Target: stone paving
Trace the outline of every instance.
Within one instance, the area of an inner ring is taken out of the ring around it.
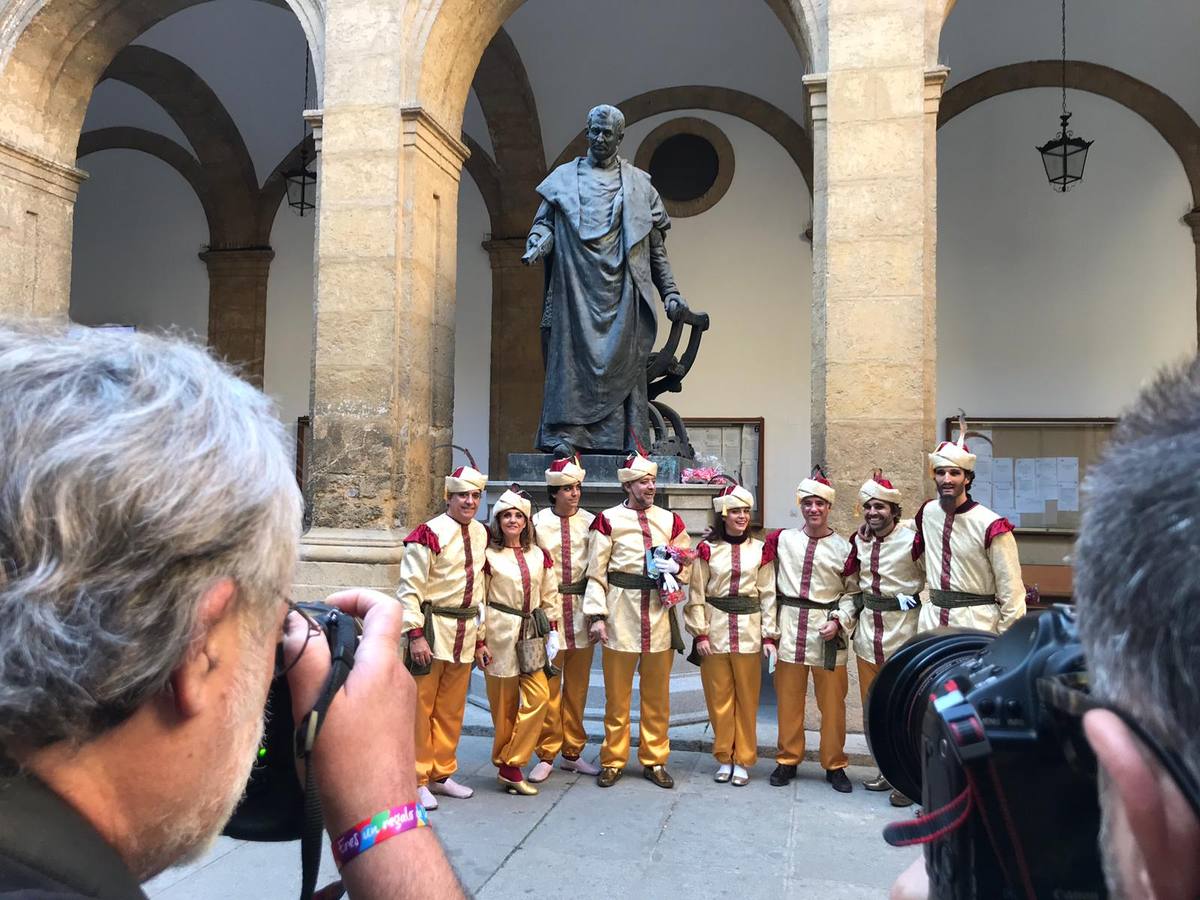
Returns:
[[[868,793],[860,786],[875,770],[854,765],[849,772],[856,789],[848,796],[830,790],[817,764],[806,761],[792,786],[774,789],[767,782],[774,760],[761,757],[746,788],[713,783],[714,760],[706,753],[675,750],[670,766],[677,788],[663,791],[643,779],[635,758],[620,783],[603,791],[591,779],[556,770],[535,798],[513,797],[498,788],[490,761],[490,737],[465,736],[460,746],[460,777],[477,791],[468,801],[447,800],[430,816],[465,886],[481,900],[567,896],[582,898],[818,897],[824,899],[885,897],[891,881],[919,853],[887,847],[879,835],[885,823],[913,812],[889,807],[886,793]],[[201,862],[164,873],[145,886],[150,897],[163,900],[220,900],[227,897],[290,900],[299,894],[299,844],[251,844],[223,838]],[[320,884],[332,880],[335,870],[326,848]],[[590,744],[584,756],[594,760],[598,748]]]

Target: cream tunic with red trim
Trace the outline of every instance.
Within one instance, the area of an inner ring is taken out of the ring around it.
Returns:
[[[1013,529],[1008,520],[974,501],[967,501],[948,517],[937,501],[930,500],[923,505],[916,516],[919,550],[923,549],[927,588],[996,596],[996,605],[943,609],[928,603],[922,607],[919,627],[922,632],[943,625],[974,628],[1001,634],[1026,612],[1025,591]]]
[[[403,606],[403,630],[422,629],[424,624],[422,602],[429,601],[435,606],[452,607],[481,607],[485,590],[483,571],[488,535],[486,527],[475,520],[464,526],[447,514],[443,514],[416,528],[406,539],[397,595]],[[478,619],[461,620],[435,614],[433,621],[434,635],[433,658],[449,662],[472,662],[474,655]]]
[[[819,539],[809,538],[802,528],[773,532],[766,541],[775,554],[777,596],[802,597],[825,605],[827,609],[804,609],[778,604],[779,647],[778,659],[783,662],[804,664],[819,667],[823,665],[825,641],[817,632],[830,618],[839,622],[848,636],[855,622],[854,596],[858,591],[857,580],[851,571],[851,548],[848,540],[835,533]],[[846,665],[847,650],[843,649],[837,652],[837,666]]]
[[[658,592],[615,587],[608,584],[608,570],[613,570],[640,575],[645,573],[645,550],[655,546],[667,545],[688,549],[692,544],[683,522],[676,514],[656,506],[637,511],[621,505],[605,510],[593,522],[589,547],[588,584],[584,600],[584,611],[587,616],[607,616],[608,649],[626,652],[656,652],[670,649],[671,635],[667,609],[660,603]],[[687,567],[675,577],[685,584],[689,573]]]
[[[760,652],[764,633],[770,637],[777,633],[776,618],[775,575],[772,556],[763,541],[751,538],[739,544],[732,544],[724,541],[702,542],[697,546],[697,556],[692,565],[689,598],[683,609],[686,630],[693,636],[708,636],[713,653],[739,653],[754,654]],[[760,612],[728,615],[707,602],[707,597],[727,597],[733,594],[760,601]]]
[[[558,579],[551,556],[536,544],[527,550],[489,546],[486,550],[485,575],[487,587],[483,623],[479,630],[478,640],[485,642],[492,661],[486,673],[498,677],[514,677],[519,675],[516,643],[523,637],[533,637],[531,630],[521,635],[523,619],[513,614],[491,608],[489,604],[496,602],[528,613],[537,608],[543,609],[550,622],[552,630],[556,629],[559,617],[558,596]]]
[[[559,584],[567,584],[586,578],[590,529],[595,516],[582,508],[575,515],[566,518],[558,516],[551,507],[541,510],[532,517],[538,544],[549,552],[554,561]],[[583,594],[575,595],[561,595],[561,635],[563,649],[578,649],[588,646],[587,625],[583,609]]]
[[[916,531],[904,524],[897,524],[883,539],[873,536],[866,541],[856,534],[850,538],[855,552],[854,568],[858,575],[858,586],[861,591],[890,599],[901,593],[915,598],[924,587],[925,581],[923,558],[919,551]],[[904,611],[874,611],[864,607],[859,614],[853,641],[853,649],[858,656],[877,665],[883,663],[906,641],[917,634],[920,607]]]

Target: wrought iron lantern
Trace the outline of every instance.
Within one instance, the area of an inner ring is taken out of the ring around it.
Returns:
[[[1066,0],[1062,0],[1061,88],[1062,94],[1062,111],[1060,115],[1060,130],[1057,137],[1038,147],[1048,179],[1053,189],[1059,192],[1066,192],[1083,177],[1088,151],[1094,142],[1075,137],[1068,125],[1071,114],[1066,107]]]
[[[300,147],[300,158],[297,167],[285,171],[283,175],[286,181],[288,203],[302,218],[306,212],[315,208],[317,175],[311,167],[306,142],[308,135],[308,129],[302,118],[302,139]],[[303,111],[309,107],[309,69],[310,63],[307,42],[305,49],[304,74],[305,79]]]

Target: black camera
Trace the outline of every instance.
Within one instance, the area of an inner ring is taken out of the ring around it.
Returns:
[[[1106,897],[1098,840],[1100,819],[1094,770],[1080,763],[1082,740],[1078,715],[1073,718],[1053,701],[1067,683],[1086,684],[1085,660],[1071,607],[1059,606],[1023,617],[1001,636],[965,629],[940,629],[913,637],[886,663],[873,684],[867,703],[868,743],[882,773],[894,787],[909,797],[922,797],[922,815],[887,826],[884,837],[896,847],[924,843],[931,898]]]
[[[319,822],[319,806],[311,785],[302,786],[298,778],[296,760],[307,756],[320,729],[325,711],[351,669],[362,625],[352,616],[324,603],[296,603],[287,613],[306,631],[302,641],[293,642],[293,660],[284,660],[284,645],[277,650],[276,674],[268,693],[264,734],[244,797],[224,829],[224,834],[237,839],[253,841],[289,841],[302,839],[314,805]],[[286,675],[311,641],[321,635],[327,640],[332,660],[330,672],[314,710],[303,719],[299,730],[292,714],[292,699]]]

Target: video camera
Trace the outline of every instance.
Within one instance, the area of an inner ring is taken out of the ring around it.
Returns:
[[[1086,689],[1086,669],[1072,607],[1058,606],[1020,619],[1002,636],[965,629],[940,629],[911,638],[884,666],[872,686],[867,705],[868,744],[883,774],[894,787],[909,797],[921,797],[924,815],[885,828],[884,838],[895,847],[924,843],[931,898],[1106,897],[1106,891],[1098,845],[1100,818],[1094,760],[1081,730],[1080,705],[1068,702],[1071,694]]]

